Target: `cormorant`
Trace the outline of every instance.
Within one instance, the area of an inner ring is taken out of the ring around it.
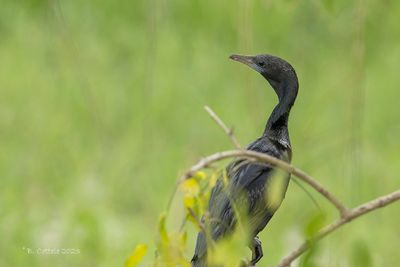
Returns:
[[[263,230],[281,203],[285,195],[291,174],[285,173],[284,177],[277,177],[272,174],[276,171],[273,166],[239,159],[234,159],[226,169],[228,180],[225,184],[220,178],[212,190],[208,206],[208,215],[207,220],[203,219],[210,236],[203,232],[198,233],[195,251],[192,261],[192,267],[205,267],[210,266],[207,261],[207,238],[217,241],[232,234],[238,222],[235,210],[235,205],[244,205],[247,218],[247,229],[250,236],[249,246],[253,254],[249,265],[255,265],[263,256],[261,243],[257,236],[259,232]],[[267,154],[287,162],[291,161],[292,152],[288,129],[288,116],[297,96],[298,88],[298,80],[294,68],[286,61],[273,55],[263,54],[254,56],[231,55],[230,59],[243,63],[260,73],[269,83],[276,93],[279,101],[268,119],[265,129],[261,136],[245,149]],[[281,179],[281,194],[277,205],[272,205],[268,195],[272,179]]]

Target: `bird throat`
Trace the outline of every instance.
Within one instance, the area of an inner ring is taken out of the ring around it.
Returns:
[[[283,84],[280,88],[273,88],[277,94],[280,102],[276,105],[269,118],[263,135],[268,137],[270,139],[278,142],[285,147],[290,148],[290,142],[288,130],[288,122],[290,111],[295,101],[297,94],[298,88],[298,84],[299,83],[295,82]]]

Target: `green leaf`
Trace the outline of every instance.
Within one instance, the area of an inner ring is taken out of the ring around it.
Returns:
[[[315,262],[315,255],[316,257],[318,246],[317,248],[316,244],[312,244],[310,248],[301,259],[300,262],[299,266],[302,267],[318,267],[318,266]]]
[[[288,173],[280,170],[275,170],[267,186],[266,196],[266,200],[269,208],[272,210],[276,210],[281,204],[283,200],[285,193],[287,183],[288,179]]]
[[[310,237],[314,236],[324,225],[326,222],[326,216],[324,213],[320,212],[316,212],[310,216],[309,217],[304,227],[303,232],[304,230],[304,235],[309,238]]]
[[[235,229],[237,230],[230,236],[222,239],[215,243],[213,249],[209,251],[208,259],[212,266],[222,266],[237,267],[242,266],[242,259],[244,259],[248,253],[248,247],[243,244],[247,243],[242,241],[248,240],[248,237],[245,232],[239,229]]]
[[[354,267],[371,267],[373,266],[372,261],[371,254],[368,247],[366,243],[361,241],[357,241],[353,246],[350,259],[351,261],[351,266]]]

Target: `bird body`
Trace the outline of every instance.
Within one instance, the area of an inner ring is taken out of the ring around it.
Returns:
[[[209,267],[207,256],[208,246],[207,242],[208,238],[217,241],[232,234],[238,223],[238,208],[246,213],[246,229],[250,237],[249,244],[253,252],[252,266],[262,258],[261,244],[256,235],[264,229],[274,214],[283,199],[288,186],[290,175],[286,173],[283,177],[275,177],[276,170],[273,166],[243,159],[235,159],[226,168],[228,180],[226,184],[220,178],[212,190],[208,207],[208,220],[203,220],[210,233],[199,232],[192,262],[192,267]],[[233,55],[231,59],[247,64],[265,77],[278,95],[279,102],[268,119],[263,135],[249,145],[245,149],[267,154],[290,163],[292,153],[287,124],[289,113],[297,95],[298,86],[297,77],[292,67],[286,61],[270,55],[248,56],[241,56]],[[277,203],[272,203],[270,196],[271,185],[274,179],[281,179],[279,188],[281,194]]]

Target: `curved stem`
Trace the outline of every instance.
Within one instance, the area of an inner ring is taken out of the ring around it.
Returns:
[[[285,267],[290,266],[291,263],[309,249],[312,244],[320,240],[329,234],[333,232],[345,224],[346,224],[352,220],[368,213],[374,210],[381,208],[394,202],[400,199],[400,190],[395,191],[390,194],[385,195],[363,204],[349,211],[346,215],[342,217],[338,220],[328,225],[323,228],[310,240],[306,241],[279,262],[275,267]]]
[[[218,152],[200,160],[198,163],[191,167],[189,171],[185,175],[181,177],[181,180],[186,179],[191,176],[196,172],[208,166],[213,163],[227,158],[238,157],[253,159],[260,162],[273,165],[279,168],[292,174],[300,179],[312,187],[329,201],[340,213],[341,217],[345,217],[348,211],[344,204],[343,204],[332,194],[313,178],[305,172],[286,162],[266,154],[261,153],[253,151],[245,150],[233,150],[229,151]]]

